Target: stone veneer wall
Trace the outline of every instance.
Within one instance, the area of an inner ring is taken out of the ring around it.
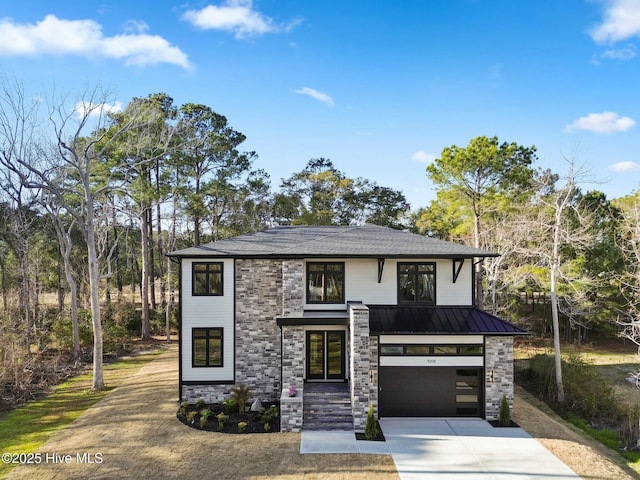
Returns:
[[[253,392],[252,396],[271,401],[278,400],[281,392],[281,360],[280,329],[276,323],[276,317],[282,313],[282,261],[262,259],[236,259],[235,274],[236,285],[235,296],[236,305],[235,344],[235,384],[247,384]]]
[[[202,384],[200,385],[182,385],[181,390],[183,403],[185,401],[191,404],[196,404],[199,400],[203,400],[207,403],[221,403],[230,397],[230,389],[232,385],[206,385]]]
[[[280,408],[281,432],[298,432],[302,431],[304,414],[303,409],[303,388],[301,387],[298,389],[295,397],[288,397],[288,387],[282,390],[280,401]]]
[[[305,281],[304,280],[304,265],[302,260],[292,259],[282,260],[282,285],[283,283],[282,294],[283,298],[282,305],[282,316],[302,316],[304,309]]]
[[[511,411],[513,411],[514,374],[513,357],[513,336],[487,336],[485,339],[485,414],[487,420],[494,420],[498,419],[501,401],[504,393],[507,397]],[[493,380],[490,376],[493,371]]]
[[[369,385],[369,400],[374,406],[375,417],[378,418],[378,400],[379,390],[378,386],[379,378],[378,345],[379,341],[379,337],[375,336],[369,336],[369,358],[370,370],[373,374],[373,381]]]
[[[360,432],[364,431],[366,423],[366,418],[370,400],[370,389],[369,380],[370,360],[369,311],[368,307],[362,304],[349,304],[350,324],[350,356],[349,360],[350,376],[350,389],[354,430]]]

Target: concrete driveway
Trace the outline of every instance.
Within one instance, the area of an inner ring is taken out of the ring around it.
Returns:
[[[479,419],[432,419],[414,418],[390,419],[382,418],[380,424],[401,480],[468,480],[511,479],[516,480],[533,479],[562,480],[580,478],[521,428],[494,428],[486,421]]]

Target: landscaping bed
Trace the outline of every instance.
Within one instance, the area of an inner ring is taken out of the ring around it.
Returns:
[[[227,401],[221,404],[207,404],[200,402],[193,404],[183,403],[177,413],[177,417],[181,422],[190,427],[202,430],[234,434],[253,433],[268,433],[280,431],[280,402],[265,402],[258,411],[251,411],[250,403],[246,405],[241,415],[236,403]]]

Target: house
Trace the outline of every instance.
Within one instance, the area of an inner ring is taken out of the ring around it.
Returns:
[[[248,384],[256,396],[264,400],[281,400],[281,430],[296,431],[304,427],[303,408],[306,386],[336,382],[347,385],[354,430],[363,431],[370,402],[380,417],[470,416],[496,420],[503,394],[513,401],[513,338],[528,332],[474,307],[474,263],[495,253],[374,225],[355,226],[283,226],[170,253],[180,264],[180,310],[179,395],[181,401],[223,402],[234,384]],[[298,394],[290,399],[287,394],[290,384],[296,387]]]

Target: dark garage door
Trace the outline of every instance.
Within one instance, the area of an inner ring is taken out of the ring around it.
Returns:
[[[379,378],[379,413],[381,417],[436,417],[459,416],[483,416],[482,401],[482,368],[456,367],[437,367],[387,366],[380,367]]]

